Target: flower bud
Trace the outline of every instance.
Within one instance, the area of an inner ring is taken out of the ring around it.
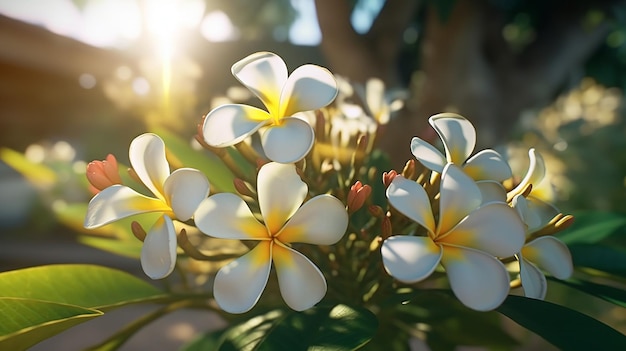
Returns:
[[[380,218],[384,216],[384,212],[382,208],[380,206],[376,205],[372,205],[368,207],[368,212],[373,216],[377,218]]]
[[[115,157],[111,154],[108,154],[105,160],[101,161],[94,160],[87,165],[86,176],[91,186],[92,192],[96,193],[114,184],[121,184],[122,181],[118,172],[118,164]]]
[[[388,172],[383,172],[383,183],[387,189],[389,186],[393,180],[398,174],[395,170],[392,170]]]
[[[381,224],[381,236],[383,240],[387,239],[391,236],[393,231],[391,221],[389,217],[385,216],[382,221]]]
[[[416,167],[416,161],[413,159],[407,161],[404,168],[402,172],[403,177],[407,179],[415,179]]]
[[[356,181],[351,187],[347,197],[347,208],[349,213],[353,213],[360,209],[364,204],[366,200],[370,195],[372,190],[369,185],[363,185],[360,181]]]
[[[135,237],[141,241],[143,242],[144,241],[147,234],[140,224],[136,221],[132,221],[134,222],[131,222],[131,230]]]

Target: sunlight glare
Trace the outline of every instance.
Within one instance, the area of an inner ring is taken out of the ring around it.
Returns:
[[[214,42],[221,42],[234,40],[238,38],[239,34],[237,28],[235,28],[227,14],[218,10],[207,13],[200,26],[200,30],[203,37],[209,41]]]

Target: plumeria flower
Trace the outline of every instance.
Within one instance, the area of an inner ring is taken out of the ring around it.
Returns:
[[[540,236],[525,244],[518,255],[518,259],[520,267],[520,280],[526,297],[544,300],[547,290],[547,281],[542,269],[558,279],[568,279],[573,273],[573,266],[571,254],[567,246],[560,240],[553,236]],[[526,233],[529,238],[536,232],[545,227],[558,211],[551,206],[547,208],[545,203],[526,198],[517,194],[513,199],[512,204],[520,215],[527,227]],[[547,217],[548,212],[554,214]]]
[[[426,229],[429,236],[394,235],[384,241],[381,250],[384,267],[390,275],[403,282],[414,283],[425,279],[441,264],[445,269],[453,292],[462,303],[473,309],[483,311],[494,309],[502,303],[509,291],[509,278],[506,268],[496,257],[511,257],[519,251],[524,243],[524,227],[516,211],[503,202],[494,202],[483,204],[480,190],[473,180],[454,164],[447,164],[442,170],[439,217],[436,224],[427,192],[418,183],[400,176],[396,176],[387,190],[387,196],[390,204],[400,212]]]
[[[143,183],[156,197],[147,197],[124,185],[113,185],[106,188],[93,197],[89,203],[84,225],[88,229],[96,228],[133,215],[151,212],[159,212],[164,213],[146,234],[141,253],[141,264],[146,275],[153,279],[160,279],[169,275],[174,268],[176,261],[177,240],[173,219],[184,221],[190,219],[200,202],[208,196],[210,186],[206,176],[198,170],[187,168],[180,168],[171,173],[166,157],[164,141],[155,134],[148,133],[139,136],[132,141],[129,150],[129,157],[132,168]]]
[[[308,187],[300,178],[293,164],[271,163],[265,165],[259,170],[257,184],[259,206],[263,222],[259,222],[244,201],[239,197],[231,193],[222,193],[211,196],[202,202],[195,214],[195,223],[199,230],[213,237],[230,239],[259,241],[251,251],[231,262],[219,270],[214,280],[214,297],[220,307],[230,313],[242,313],[251,309],[259,299],[267,283],[272,263],[275,265],[281,294],[288,306],[295,310],[300,311],[310,308],[324,297],[327,289],[325,278],[318,268],[306,257],[291,247],[291,243],[305,243],[321,245],[330,245],[336,243],[343,235],[348,225],[348,214],[343,204],[333,196],[326,194],[316,196],[302,205],[308,193]]]
[[[231,70],[233,75],[262,101],[267,110],[240,104],[228,104],[220,106],[208,113],[204,121],[203,130],[205,141],[213,147],[225,147],[235,145],[259,130],[262,146],[265,154],[270,160],[283,163],[291,163],[302,159],[310,150],[314,142],[314,133],[312,128],[306,121],[291,116],[298,112],[318,109],[331,103],[337,94],[337,84],[332,74],[324,68],[309,64],[301,66],[289,75],[284,61],[278,55],[268,52],[260,52],[251,55],[234,64]]]
[[[452,113],[441,113],[430,117],[429,122],[441,138],[445,149],[445,156],[435,147],[418,137],[414,137],[411,142],[411,150],[414,156],[426,167],[435,172],[442,173],[443,169],[447,163],[453,163],[462,168],[464,172],[476,181],[489,180],[500,182],[510,178],[512,173],[508,164],[499,153],[491,149],[483,150],[470,157],[475,147],[476,141],[476,135],[474,127],[465,117]]]

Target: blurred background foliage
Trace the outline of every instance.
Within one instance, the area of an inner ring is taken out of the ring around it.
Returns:
[[[23,185],[7,166],[2,168],[2,195],[11,204],[3,206],[2,227],[25,232],[56,232],[54,220],[46,219],[45,209],[57,200],[87,200],[90,194],[66,190],[82,186],[81,169],[86,162],[113,153],[126,164],[126,148],[132,137],[144,131],[167,127],[184,138],[192,138],[196,125],[218,97],[237,94],[229,68],[233,62],[256,50],[274,51],[284,57],[290,69],[307,62],[318,63],[357,83],[376,76],[384,80],[390,94],[401,92],[406,96],[405,106],[389,124],[380,144],[398,169],[411,157],[408,146],[411,136],[435,137],[425,120],[434,113],[449,111],[461,113],[477,125],[480,147],[498,145],[523,163],[526,156],[515,149],[535,147],[545,154],[557,204],[563,211],[596,210],[626,212],[626,126],[624,121],[623,92],[626,87],[626,5],[624,1],[506,0],[395,0],[271,0],[255,1],[231,0],[143,0],[131,1],[99,0],[12,1],[0,0],[0,38],[4,44],[0,50],[0,148],[24,153],[31,162],[46,164],[66,176],[57,177],[52,196],[42,198]],[[59,158],[67,169],[59,171]]]

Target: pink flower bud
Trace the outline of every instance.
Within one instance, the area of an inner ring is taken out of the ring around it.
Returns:
[[[353,213],[362,207],[367,199],[371,193],[372,188],[368,185],[363,185],[360,181],[356,181],[354,185],[352,185],[348,194],[347,199],[347,207],[349,213]]]
[[[122,182],[118,172],[118,165],[115,157],[111,154],[109,154],[104,161],[92,161],[87,166],[86,175],[91,187],[92,192],[96,193],[114,184],[121,184]]]

